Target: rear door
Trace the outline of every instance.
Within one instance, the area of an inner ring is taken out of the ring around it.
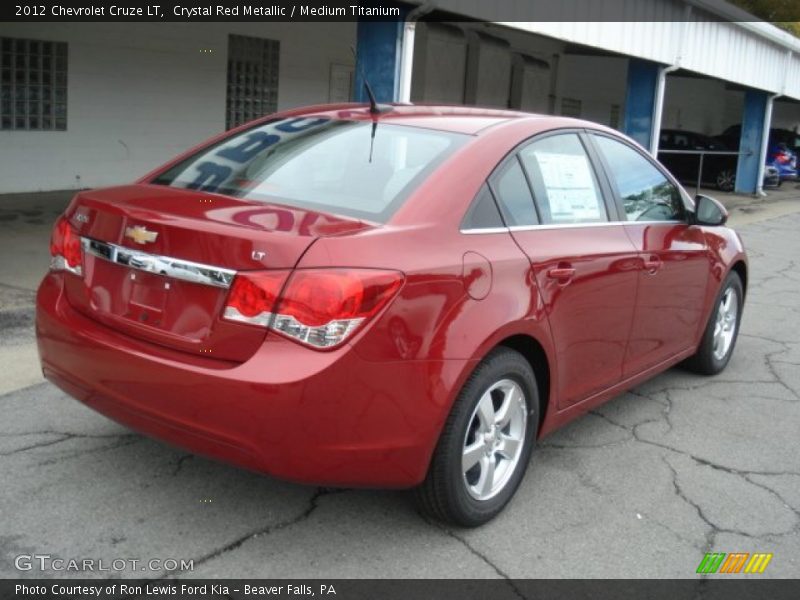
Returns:
[[[600,134],[591,134],[617,198],[618,209],[625,221],[625,228],[638,253],[639,286],[633,325],[625,361],[625,377],[634,375],[692,347],[701,326],[703,302],[709,277],[709,264],[704,236],[700,227],[689,225],[681,192],[657,164],[638,149],[616,138]]]
[[[538,137],[507,159],[492,178],[490,182],[515,240],[528,257],[548,316],[557,357],[556,386],[561,407],[576,403],[620,381],[624,355],[630,329],[637,283],[636,252],[623,227],[612,222],[616,217],[616,206],[607,202],[579,132],[569,131]]]

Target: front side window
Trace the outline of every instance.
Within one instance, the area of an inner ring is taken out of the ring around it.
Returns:
[[[300,117],[268,122],[238,133],[202,150],[157,176],[151,183],[222,194],[254,201],[271,202],[381,222],[388,220],[417,185],[471,136],[390,124],[379,123],[373,128],[372,122],[337,120],[328,118]]]
[[[607,211],[588,156],[577,134],[570,133],[551,136],[532,142],[520,151],[520,157],[531,179],[536,203],[543,224],[566,224],[600,222],[608,220]]]
[[[610,170],[609,174],[623,202],[627,221],[670,221],[683,219],[684,211],[680,191],[666,176],[638,151],[628,145],[605,136],[595,135],[594,138]]]

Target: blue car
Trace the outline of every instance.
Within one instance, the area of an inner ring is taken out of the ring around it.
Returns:
[[[767,155],[767,165],[776,167],[781,181],[793,181],[798,179],[797,160],[797,155],[789,147],[785,142],[779,142],[770,146]]]
[[[771,128],[768,143],[768,149],[765,164],[769,167],[777,169],[780,182],[787,181],[794,181],[798,179],[798,173],[797,156],[800,151],[800,134],[785,129]],[[729,127],[720,135],[716,137],[730,148],[738,150],[741,136],[741,125],[737,124]]]

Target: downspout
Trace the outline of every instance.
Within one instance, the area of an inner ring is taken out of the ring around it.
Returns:
[[[662,121],[666,77],[669,73],[679,69],[680,65],[672,65],[659,68],[659,70],[655,93],[655,102],[653,112],[651,137],[650,140],[650,151],[653,157],[657,157],[659,146],[659,140]]]
[[[657,157],[659,146],[660,131],[662,122],[666,79],[666,75],[679,69],[682,62],[684,41],[686,33],[687,24],[691,19],[693,10],[691,5],[687,4],[684,8],[684,17],[680,32],[674,64],[660,68],[656,85],[655,96],[655,100],[652,119],[652,128],[650,140],[650,151],[653,157]]]
[[[763,183],[769,140],[769,132],[771,128],[771,121],[772,117],[774,100],[780,97],[785,93],[786,87],[786,80],[793,54],[791,50],[787,51],[784,69],[784,78],[781,92],[770,95],[767,99],[764,118],[764,131],[759,152],[759,166],[756,189],[756,196],[764,197],[768,194],[764,193]]]
[[[763,182],[765,170],[768,147],[769,134],[772,116],[774,100],[783,95],[778,93],[768,96],[766,104],[764,119],[764,130],[762,137],[759,153],[759,164],[756,189],[755,195],[763,197],[767,195],[763,189]]]
[[[399,71],[399,80],[397,101],[401,103],[409,103],[410,99],[414,53],[414,49],[415,33],[417,22],[421,17],[433,10],[433,3],[427,2],[409,12],[405,20],[402,39],[400,68]]]

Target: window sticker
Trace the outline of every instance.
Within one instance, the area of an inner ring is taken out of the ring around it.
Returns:
[[[581,155],[545,152],[536,152],[536,157],[542,176],[547,194],[552,220],[556,222],[563,221],[597,221],[604,219],[604,211],[592,177],[591,167],[586,156]]]

